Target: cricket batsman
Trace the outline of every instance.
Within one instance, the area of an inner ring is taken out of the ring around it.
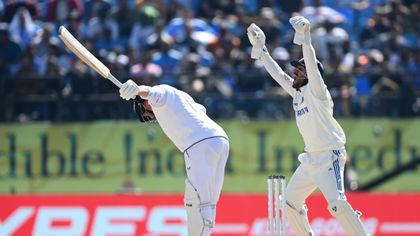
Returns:
[[[360,218],[361,213],[351,207],[346,198],[343,181],[343,174],[346,157],[345,143],[346,139],[343,130],[333,116],[333,102],[330,94],[323,80],[323,66],[316,58],[314,49],[311,43],[310,24],[308,20],[301,16],[294,16],[289,21],[295,31],[293,43],[302,45],[303,58],[298,61],[292,61],[290,65],[295,66],[292,77],[285,73],[269,54],[265,46],[265,34],[257,25],[251,24],[247,30],[248,39],[252,45],[251,58],[260,60],[273,79],[281,85],[293,99],[293,108],[295,112],[296,122],[305,144],[304,152],[298,156],[300,164],[292,176],[286,189],[286,217],[294,232],[299,236],[314,235],[308,220],[305,199],[318,187],[328,202],[328,210],[342,226],[349,236],[367,235]]]
[[[205,107],[195,102],[191,96],[186,93],[168,85],[158,85],[153,87],[142,85],[138,86],[135,82],[129,80],[122,85],[120,92],[121,97],[126,100],[134,99],[134,109],[138,116],[140,122],[157,121],[164,132],[184,155],[185,165],[187,176],[185,183],[184,205],[187,213],[188,236],[209,236],[215,224],[216,211],[216,207],[221,191],[224,179],[224,172],[229,152],[229,145],[228,136],[222,128],[207,116]]]

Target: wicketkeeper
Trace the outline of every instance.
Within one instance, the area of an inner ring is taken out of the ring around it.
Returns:
[[[345,143],[346,139],[343,130],[333,116],[333,102],[330,94],[323,80],[323,66],[316,58],[314,50],[311,44],[310,25],[309,21],[301,16],[295,16],[289,20],[295,31],[293,43],[302,45],[303,58],[297,61],[292,61],[290,65],[295,66],[292,77],[285,73],[269,54],[265,46],[265,34],[256,24],[251,24],[247,30],[248,37],[252,45],[251,58],[260,60],[273,79],[281,85],[293,99],[293,106],[295,113],[297,125],[305,144],[304,152],[298,156],[300,164],[289,181],[285,194],[287,203],[286,212],[286,217],[294,232],[299,236],[314,235],[307,217],[307,208],[305,204],[306,199],[318,186],[328,203],[328,210],[340,223],[349,236],[367,235],[360,219],[361,213],[353,209],[346,199],[343,183],[343,173],[346,157]]]
[[[206,115],[206,111],[205,107],[195,102],[191,96],[184,92],[167,85],[159,85],[151,87],[142,85],[139,86],[131,80],[123,84],[120,90],[120,96],[127,100],[134,99],[134,109],[138,116],[140,122],[157,121],[164,132],[184,155],[187,177],[185,184],[184,205],[186,209],[188,222],[188,236],[208,236],[215,224],[216,211],[216,207],[221,191],[224,179],[224,173],[229,151],[229,145],[228,138],[224,130]]]

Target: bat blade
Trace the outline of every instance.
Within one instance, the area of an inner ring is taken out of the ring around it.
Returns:
[[[100,61],[80,43],[64,26],[60,26],[58,35],[65,45],[69,49],[81,60],[93,69],[103,77],[112,81],[116,86],[121,87],[121,82],[116,79],[110,72],[109,68],[107,67]]]

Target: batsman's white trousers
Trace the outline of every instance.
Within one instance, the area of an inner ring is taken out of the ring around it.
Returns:
[[[200,197],[201,203],[209,203],[215,205],[218,201],[222,188],[223,184],[226,164],[229,152],[229,143],[227,139],[223,137],[211,137],[195,144],[190,147],[184,152],[185,166],[188,180],[197,191]]]
[[[286,188],[286,197],[287,201],[296,207],[300,207],[304,204],[307,197],[318,187],[328,202],[329,203],[336,200],[345,200],[343,176],[344,168],[346,157],[346,152],[343,148],[342,150],[335,150],[317,153],[301,153],[298,158],[301,163],[292,176]]]

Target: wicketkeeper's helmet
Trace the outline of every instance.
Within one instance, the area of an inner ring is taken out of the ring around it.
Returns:
[[[297,61],[298,60],[294,60],[290,62],[291,65],[295,67],[298,67],[296,66],[300,65],[306,68],[305,63],[303,58],[301,58],[301,59]],[[317,60],[316,62],[317,64],[318,69],[321,75],[322,77],[324,73],[324,68],[321,62]]]

